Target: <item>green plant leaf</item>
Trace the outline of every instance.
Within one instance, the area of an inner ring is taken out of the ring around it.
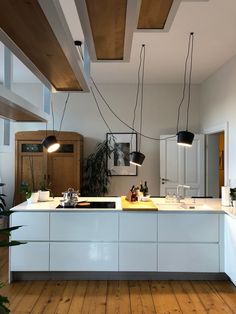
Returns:
[[[0,247],[8,247],[22,245],[27,243],[28,242],[13,241],[0,241]]]

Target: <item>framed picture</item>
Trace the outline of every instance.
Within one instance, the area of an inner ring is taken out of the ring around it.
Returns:
[[[107,133],[107,140],[114,145],[114,150],[112,154],[111,153],[111,158],[108,158],[107,163],[107,167],[110,171],[112,176],[137,176],[137,166],[130,164],[129,161],[130,160],[129,155],[132,151],[137,151],[137,133]]]

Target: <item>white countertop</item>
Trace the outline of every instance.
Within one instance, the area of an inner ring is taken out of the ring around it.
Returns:
[[[167,202],[165,198],[152,198],[153,203],[157,206],[159,212],[174,212],[191,213],[195,212],[216,213],[228,214],[234,218],[236,218],[236,208],[232,207],[221,206],[221,199],[203,199],[196,199],[186,198],[185,200],[181,200],[179,203],[175,203]],[[55,197],[46,202],[39,202],[32,204],[27,204],[27,202],[24,202],[12,208],[11,210],[16,211],[56,211],[60,212],[65,211],[73,211],[71,212],[80,211],[92,212],[97,211],[122,211],[121,198],[119,197],[80,197],[78,201],[86,201],[90,202],[95,201],[100,201],[102,202],[107,201],[112,202],[116,202],[116,208],[98,208],[100,209],[92,208],[56,208],[60,203],[61,197]],[[146,209],[142,210],[146,212]]]

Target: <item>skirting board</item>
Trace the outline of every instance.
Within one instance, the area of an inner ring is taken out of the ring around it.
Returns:
[[[110,272],[11,272],[11,281],[28,280],[229,280],[229,277],[224,273],[193,273],[171,272]]]

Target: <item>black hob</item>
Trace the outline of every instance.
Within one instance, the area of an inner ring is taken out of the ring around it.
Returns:
[[[83,202],[79,202],[74,206],[66,206],[58,205],[57,208],[99,208],[116,208],[116,202],[100,201],[101,202],[96,201],[93,201],[89,202],[85,201]]]

